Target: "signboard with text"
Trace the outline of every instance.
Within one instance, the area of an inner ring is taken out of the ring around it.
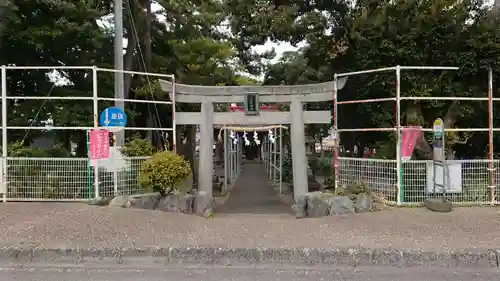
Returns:
[[[442,119],[440,118],[438,118],[434,121],[433,126],[433,134],[435,138],[440,138],[443,136],[444,132],[444,123]]]
[[[107,107],[100,115],[99,122],[101,126],[106,128],[108,130],[114,132],[118,132],[124,129],[124,128],[127,124],[127,116],[124,110],[120,108],[116,107]]]
[[[416,144],[418,140],[422,135],[422,132],[421,127],[404,127],[402,130],[401,156],[403,161],[407,161],[410,160],[413,154],[415,147]]]
[[[258,96],[256,93],[249,93],[245,95],[245,100],[244,104],[245,108],[245,114],[248,115],[258,115],[259,113],[260,108]]]
[[[110,146],[109,143],[109,131],[105,129],[93,129],[89,131],[89,158],[92,160],[96,160],[105,159],[109,157]]]

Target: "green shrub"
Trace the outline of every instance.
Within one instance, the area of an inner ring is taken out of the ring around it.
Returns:
[[[291,155],[286,155],[288,156],[284,156],[282,170],[282,174],[283,172],[282,178],[283,182],[290,183],[294,182],[293,181],[293,172],[292,159]]]
[[[23,159],[24,157],[29,158],[67,158],[71,157],[70,152],[61,145],[57,144],[52,148],[43,149],[24,146],[24,142],[20,141],[9,144],[9,156],[19,158],[9,160],[8,176],[9,180],[8,192],[10,197],[27,198],[56,198],[60,199],[77,197],[81,187],[79,183],[87,181],[85,177],[81,178],[82,174],[78,172],[86,167],[81,165],[81,170],[78,165],[85,164],[79,161],[71,162],[71,165],[66,172],[61,170],[62,165],[69,162],[65,161],[61,162],[56,159],[52,160],[45,159],[33,161],[33,159]]]
[[[313,175],[317,174],[320,169],[320,159],[319,159],[316,157],[312,159],[309,159],[309,166],[312,171]]]
[[[322,174],[324,176],[327,178],[332,177],[334,172],[333,167],[332,159],[330,158],[325,158],[319,159],[318,167]]]
[[[160,192],[160,194],[165,195],[175,191],[181,184],[185,182],[192,173],[189,162],[185,160],[183,156],[175,154],[174,152],[168,151],[165,151],[154,154],[153,157],[147,160],[142,164],[139,176],[139,184],[142,188],[151,190],[156,192]]]
[[[134,134],[131,138],[127,139],[127,142],[121,147],[120,151],[123,156],[128,157],[134,157],[149,156],[153,155],[155,149],[148,138],[141,138],[139,134]]]
[[[46,148],[46,149],[26,147],[22,141],[17,142],[13,143],[9,146],[8,151],[8,155],[11,157],[68,157],[72,157],[71,153],[60,144],[56,144],[53,148]]]

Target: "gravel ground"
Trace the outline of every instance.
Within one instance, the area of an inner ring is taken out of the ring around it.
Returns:
[[[448,280],[459,281],[497,281],[500,277],[498,270],[483,270],[479,272],[462,269],[449,269],[437,268],[433,269],[372,267],[358,268],[284,268],[272,267],[264,268],[248,267],[244,268],[224,267],[180,267],[144,268],[139,266],[131,267],[85,267],[72,265],[64,267],[40,266],[10,267],[0,267],[0,279],[5,280],[40,281],[91,281],[163,281],[167,280],[178,281],[261,281],[269,280],[276,281],[359,281],[363,280],[380,281],[444,281]]]
[[[190,215],[141,210],[90,206],[79,203],[1,203],[0,208],[0,244],[5,245],[18,245],[24,243],[50,248],[71,247],[93,248],[98,247],[167,247],[171,245],[207,245],[229,247],[312,247],[317,248],[352,247],[412,249],[425,251],[464,250],[474,249],[485,250],[499,247],[500,215],[499,209],[487,207],[481,208],[457,208],[451,213],[435,213],[418,208],[401,209],[395,208],[373,213],[357,214],[344,217],[329,217],[298,220],[288,215],[257,215],[235,214],[219,215],[212,219],[207,219]]]

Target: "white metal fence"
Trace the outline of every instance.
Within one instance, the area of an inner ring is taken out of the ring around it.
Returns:
[[[104,169],[98,169],[96,176],[95,169],[89,167],[89,160],[85,158],[17,158],[7,158],[6,176],[7,186],[6,200],[11,201],[46,201],[50,200],[63,201],[80,201],[98,197],[105,197],[117,194],[134,194],[142,192],[138,184],[138,176],[142,162],[148,158],[145,157],[124,158],[126,164],[124,168],[116,172],[116,177],[113,172],[109,172]],[[98,182],[95,180],[97,175]]]
[[[385,160],[373,159],[340,157],[340,185],[357,184],[362,184],[377,195],[385,198],[386,200],[395,202],[397,197],[397,186],[396,181],[397,175],[396,164],[396,160]]]
[[[175,86],[170,94],[171,99],[167,101],[166,94],[159,95],[157,81],[164,78],[175,84],[175,76],[170,74],[138,72],[101,68],[94,66],[9,66],[2,65],[1,69],[2,139],[0,192],[3,196],[3,201],[14,200],[30,201],[47,200],[85,200],[90,198],[107,196],[118,193],[132,194],[140,191],[137,181],[141,163],[146,158],[125,158],[126,165],[117,172],[109,172],[98,165],[91,167],[88,158],[33,158],[9,157],[9,146],[14,140],[10,139],[12,131],[24,131],[25,139],[30,130],[50,132],[55,136],[57,131],[86,133],[90,130],[100,128],[98,117],[102,111],[113,104],[145,104],[152,107],[149,111],[151,119],[157,119],[151,127],[143,127],[126,126],[124,130],[137,131],[161,132],[164,139],[168,139],[169,133],[174,152],[176,147],[175,100]],[[145,88],[138,92],[135,99],[123,99],[110,97],[113,93],[108,86],[114,74],[125,75],[146,81]],[[49,77],[52,83],[48,83],[49,87],[39,87],[32,91],[26,90],[15,73],[24,72],[23,77],[32,77],[21,82],[30,84],[37,77]],[[12,117],[16,112],[15,106],[31,109],[33,113],[26,116],[26,120]],[[158,111],[166,111],[172,114],[172,126],[166,127]],[[69,108],[76,111],[81,110],[78,121]],[[43,110],[45,117],[38,116]],[[71,97],[63,93],[74,93]],[[78,86],[71,79],[79,81]]]
[[[98,73],[112,73],[117,71],[89,66],[85,67],[33,67],[1,66],[2,113],[2,171],[1,184],[4,200],[19,201],[57,200],[61,201],[84,200],[96,197],[103,197],[118,193],[125,194],[132,194],[141,192],[137,181],[141,163],[147,158],[125,158],[127,165],[116,173],[90,167],[88,158],[15,158],[7,156],[8,140],[8,130],[87,130],[99,127],[97,119],[100,109],[100,102],[124,101],[132,103],[167,104],[172,107],[173,127],[145,128],[126,127],[127,130],[145,130],[168,131],[172,133],[173,145],[175,149],[175,100],[168,101],[148,100],[122,100],[99,96]],[[402,162],[400,158],[400,145],[395,144],[398,148],[397,160],[389,160],[339,157],[339,149],[335,150],[336,183],[344,184],[363,183],[374,192],[389,201],[399,204],[410,204],[421,203],[425,199],[428,182],[429,161],[416,161]],[[402,127],[400,123],[401,116],[399,104],[400,100],[409,100],[417,98],[401,96],[399,86],[400,69],[412,69],[412,67],[398,67],[340,74],[336,78],[386,70],[397,70],[396,97],[368,100],[359,100],[338,102],[334,99],[334,125],[338,132],[355,132],[378,131],[397,132],[399,141]],[[23,90],[8,92],[7,77],[10,71],[51,71],[69,69],[88,71],[93,80],[87,96],[76,97],[41,95],[34,96],[20,95]],[[65,100],[92,103],[92,111],[89,124],[73,127],[55,122],[52,126],[32,126],[28,124],[12,125],[8,123],[8,115],[12,109],[7,107],[8,101],[22,101],[25,100]],[[461,191],[449,195],[457,204],[486,204],[499,201],[498,190],[491,190],[491,183],[500,181],[500,171],[496,169],[500,160],[494,160],[490,150],[490,160],[451,160],[449,164],[459,164],[461,171]],[[337,104],[379,102],[381,101],[396,101],[396,126],[392,128],[367,128],[337,129]],[[175,79],[172,75],[122,71],[131,75],[155,76],[159,79]],[[446,131],[489,131],[491,142],[494,131],[499,131],[491,126],[490,128],[446,129]],[[491,103],[500,99],[491,97],[491,84],[489,84],[490,96],[486,98],[475,98],[475,100],[485,100]],[[455,97],[434,99],[451,101],[459,99]],[[456,68],[439,67],[434,69],[456,70]],[[274,164],[280,161],[279,157],[273,159]],[[413,67],[413,69],[427,69],[420,67]],[[422,130],[431,131],[429,127]],[[337,97],[337,89],[333,94]],[[494,198],[490,198],[491,194],[495,194]],[[489,166],[493,163],[493,169]]]
[[[95,185],[95,169],[89,169],[89,159],[83,158],[9,158],[7,160],[7,201],[82,201],[97,197],[106,197],[116,193],[123,194],[135,194],[143,192],[138,184],[138,177],[141,165],[148,157],[124,158],[127,163],[123,169],[117,172],[117,177],[114,177],[114,172],[108,172],[103,169],[98,169],[98,189]],[[398,194],[396,160],[389,160],[340,157],[340,181],[342,185],[362,183],[376,194],[393,203],[397,202]],[[490,204],[489,173],[489,160],[452,160],[448,164],[460,164],[462,172],[461,184],[463,192],[450,194],[454,202],[458,204]],[[428,166],[432,161],[420,161],[416,160],[403,163],[402,188],[404,204],[415,204],[422,203],[426,196]],[[495,170],[495,179],[500,181],[500,171]],[[500,160],[495,160],[495,167],[499,166]]]
[[[354,158],[340,157],[340,150],[337,146],[334,151],[335,180],[336,186],[357,183],[366,185],[369,189],[389,201],[398,205],[419,204],[423,202],[425,198],[434,195],[432,173],[432,161],[418,160],[403,161],[402,154],[402,132],[403,128],[401,106],[401,101],[453,102],[460,101],[488,103],[488,128],[451,128],[449,123],[443,131],[456,133],[463,132],[470,133],[488,132],[488,159],[464,160],[453,160],[447,161],[447,168],[453,167],[456,172],[450,174],[451,179],[447,179],[447,185],[446,195],[457,204],[496,204],[500,201],[496,184],[500,178],[500,171],[496,168],[500,162],[494,159],[493,140],[494,133],[500,130],[493,125],[493,104],[500,99],[493,96],[493,78],[491,68],[488,72],[488,76],[485,80],[485,87],[487,82],[487,93],[483,96],[477,97],[455,96],[410,96],[412,92],[407,89],[402,92],[401,88],[402,74],[403,70],[440,71],[458,71],[459,67],[425,66],[399,66],[366,70],[347,73],[335,74],[333,116],[335,135],[342,141],[341,133],[348,132],[352,133],[385,132],[393,134],[396,140],[393,144],[396,152],[396,157],[392,160],[386,160],[366,158]],[[337,78],[377,73],[394,72],[394,96],[369,99],[354,99],[337,101],[338,90],[336,84]],[[338,128],[338,106],[352,104],[384,103],[394,101],[394,126],[383,128]],[[420,128],[424,132],[432,132],[434,128]],[[450,186],[458,188],[450,190]]]
[[[397,160],[391,160],[370,159],[362,158],[352,158],[340,157],[340,185],[357,184],[363,184],[377,195],[392,203],[396,204],[398,196],[397,173]],[[461,191],[448,194],[455,203],[460,205],[477,204],[487,204],[491,203],[490,192],[490,185],[489,160],[449,160],[447,165],[459,165],[461,170],[461,180],[460,178]],[[414,160],[402,163],[402,183],[401,188],[403,205],[419,204],[423,202],[427,195],[426,191],[429,185],[428,179],[429,167],[433,161],[419,160]],[[495,169],[494,177],[495,181],[500,180],[500,171]],[[500,160],[495,160],[494,164],[497,168],[500,164]],[[497,190],[495,201],[499,200],[499,190]]]

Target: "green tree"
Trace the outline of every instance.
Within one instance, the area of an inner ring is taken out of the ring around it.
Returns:
[[[458,2],[445,0],[439,1],[410,1],[403,0],[392,2],[362,2],[353,10],[349,25],[349,50],[358,69],[366,69],[397,65],[452,66],[460,67],[459,71],[404,71],[400,85],[402,96],[431,97],[439,96],[444,97],[458,96],[463,97],[486,97],[486,69],[491,66],[498,73],[498,63],[496,59],[500,54],[498,32],[494,26],[497,20],[488,16],[488,8],[485,8],[482,1],[466,1]],[[481,102],[408,101],[401,104],[403,125],[422,125],[430,128],[434,119],[440,117],[444,119],[446,127],[487,127],[486,104]],[[366,76],[353,79],[347,83],[364,86],[357,89],[347,88],[355,91],[357,97],[364,98],[394,97],[394,72],[388,75]],[[394,126],[394,108],[392,103],[387,105],[373,104],[351,106],[359,112],[365,112],[372,116],[373,125],[382,124],[387,127]],[[462,146],[467,146],[467,152],[479,155],[483,153],[480,143],[484,143],[485,138],[475,140],[476,146],[472,148],[467,141],[473,134],[448,133],[447,137],[451,148],[458,149]],[[432,151],[426,139],[422,139],[417,146],[420,156],[430,159]]]
[[[98,27],[97,22],[107,12],[104,6],[91,6],[82,1],[22,1],[12,0],[11,5],[11,11],[3,20],[3,28],[0,63],[6,65],[55,66],[85,65],[106,63],[106,59],[110,57],[111,48],[105,48],[109,39]],[[92,89],[91,73],[79,70],[60,70],[58,74],[68,82],[64,84],[55,84],[48,74],[51,71],[35,70],[9,70],[7,74],[7,91],[10,96],[90,96]],[[28,100],[9,100],[9,125],[24,125],[43,126],[42,122],[50,118],[56,126],[79,126],[92,124],[92,102],[56,101]],[[84,147],[84,132],[61,132],[57,135],[65,146],[69,147],[69,140],[78,141]],[[10,141],[21,140],[25,137],[25,132],[13,131],[9,135]],[[41,133],[40,131],[29,131],[28,140]],[[103,97],[107,94],[104,86],[101,91]]]

